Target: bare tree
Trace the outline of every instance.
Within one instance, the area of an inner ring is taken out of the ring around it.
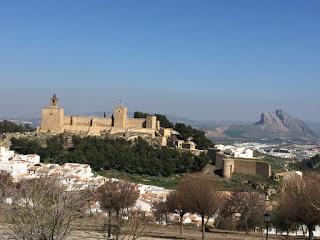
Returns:
[[[85,214],[87,193],[78,191],[76,192],[67,192],[57,179],[42,178],[40,179],[22,180],[15,188],[11,195],[12,199],[12,203],[7,205],[8,219],[12,224],[14,234],[16,239],[29,240],[64,240],[71,230],[71,223]]]
[[[182,195],[184,194],[184,192],[178,191],[170,193],[167,197],[166,202],[167,207],[170,212],[178,214],[180,218],[180,233],[182,236],[183,232],[183,219],[184,215],[188,212],[188,207],[186,199],[186,196]]]
[[[288,218],[280,205],[278,205],[273,207],[272,216],[272,226],[276,228],[276,232],[280,231],[281,233],[286,232],[287,234],[287,239],[289,236],[289,232],[292,231],[296,231],[299,229],[300,225],[293,222]]]
[[[168,222],[168,218],[169,210],[168,206],[167,201],[153,201],[152,204],[152,211],[157,221],[162,222],[164,220],[167,226]]]
[[[320,200],[320,174],[314,172],[310,173],[305,173],[302,178],[297,177],[286,182],[284,187],[281,193],[279,201],[279,205],[282,210],[283,217],[289,220],[294,223],[306,225],[308,229],[309,235],[310,240],[314,239],[313,232],[314,227],[320,223],[320,213],[316,206],[317,206]]]
[[[108,238],[112,237],[111,236],[112,217],[115,215],[114,221],[115,225],[115,230],[114,228],[113,234],[118,240],[120,233],[121,227],[123,226],[124,220],[128,215],[128,208],[132,207],[135,203],[139,196],[139,192],[134,188],[136,187],[129,182],[121,180],[117,181],[108,181],[103,185],[98,188],[96,194],[98,200],[100,204],[101,209],[108,213]]]
[[[134,240],[136,240],[142,237],[145,231],[145,227],[147,223],[147,219],[144,212],[143,211],[131,209],[128,213],[128,219],[127,223],[125,227],[127,231],[127,235],[129,239]]]
[[[203,175],[190,175],[183,179],[178,186],[177,191],[181,193],[185,196],[185,200],[187,205],[190,212],[195,213],[200,215],[202,220],[202,239],[205,240],[205,218],[212,216],[217,213],[220,209],[222,205],[223,201],[223,197],[222,193],[217,190],[219,190],[219,186],[212,177]]]
[[[10,174],[4,171],[0,171],[0,195],[1,201],[3,201],[9,196],[11,191],[12,191],[13,185],[14,187],[13,179]]]
[[[14,186],[13,180],[10,174],[6,172],[2,171],[0,171],[0,206],[1,214],[0,212],[1,220],[4,220],[6,216],[5,216],[7,212],[6,209],[6,201],[7,199],[10,195]]]
[[[222,212],[224,216],[229,217],[234,217],[236,213],[240,215],[240,226],[243,220],[245,226],[246,234],[248,234],[249,222],[252,228],[257,224],[261,225],[266,207],[266,200],[265,196],[260,194],[256,192],[233,192],[227,199],[223,208]]]

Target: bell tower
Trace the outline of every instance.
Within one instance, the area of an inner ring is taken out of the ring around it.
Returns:
[[[59,105],[59,100],[56,95],[57,94],[53,94],[52,98],[50,100],[50,106],[53,107],[58,107]]]

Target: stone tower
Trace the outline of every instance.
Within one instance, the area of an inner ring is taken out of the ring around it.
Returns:
[[[146,128],[157,129],[157,117],[155,116],[146,116]]]
[[[65,130],[63,129],[64,119],[64,109],[59,107],[59,100],[56,95],[55,93],[52,98],[50,100],[50,106],[42,109],[42,115],[40,129],[38,129],[42,132],[61,133]]]
[[[127,108],[121,105],[120,105],[116,107],[114,113],[114,127],[123,128],[127,127],[126,126],[127,118]]]

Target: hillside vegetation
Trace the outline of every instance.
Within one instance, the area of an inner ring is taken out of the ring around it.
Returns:
[[[293,162],[290,166],[294,169],[304,171],[309,170],[313,170],[320,171],[320,156],[319,154],[309,159],[294,163]]]
[[[0,122],[0,134],[6,133],[21,132],[30,132],[34,131],[34,127],[33,129],[29,124],[18,124],[5,120],[1,121]]]
[[[180,151],[176,149],[165,147],[160,147],[152,145],[140,138],[133,142],[122,139],[115,139],[92,137],[81,138],[77,136],[72,136],[73,147],[66,147],[65,137],[62,135],[47,138],[45,145],[40,144],[39,139],[18,138],[12,138],[11,141],[12,142],[11,149],[22,154],[30,154],[32,153],[39,154],[44,161],[61,164],[69,162],[88,164],[96,171],[108,170],[112,169],[129,173],[142,174],[153,176],[169,176],[173,174],[179,174],[189,172],[200,171],[209,162],[210,158],[204,153],[199,156],[195,156],[188,152]]]

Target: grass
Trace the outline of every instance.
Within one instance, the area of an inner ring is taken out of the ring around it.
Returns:
[[[140,184],[151,185],[161,187],[168,189],[175,189],[179,182],[183,179],[184,175],[172,175],[168,177],[160,177],[144,175],[133,174],[115,170],[106,170],[94,173],[105,177],[121,179]],[[252,175],[234,174],[231,178],[227,179],[222,179],[218,181],[222,183],[223,189],[229,191],[235,191],[239,190],[244,191],[244,190],[249,191],[261,191],[263,190],[258,188],[262,186],[278,187],[276,185],[278,183],[268,178],[256,175]]]
[[[154,176],[142,175],[132,174],[114,170],[106,170],[98,172],[99,175],[104,176],[110,178],[115,178],[120,179],[127,180],[131,182],[143,184],[148,185],[152,185],[169,189],[174,189],[183,177],[182,175],[172,175],[168,177],[158,177]]]
[[[225,180],[223,185],[225,189],[225,190],[234,191],[240,191],[238,190],[245,191],[258,191],[263,192],[263,190],[269,188],[267,187],[272,187],[277,188],[278,183],[274,181],[271,179],[267,178],[257,175],[248,175],[238,174],[239,173],[235,174],[230,178]]]

